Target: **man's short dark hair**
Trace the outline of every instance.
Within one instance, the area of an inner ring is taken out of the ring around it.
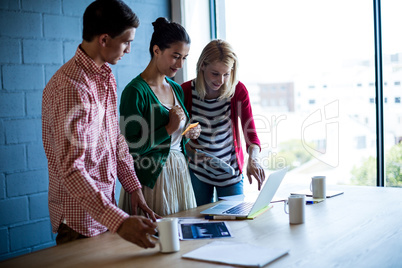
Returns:
[[[94,37],[103,34],[108,34],[113,38],[120,35],[126,30],[130,28],[138,28],[140,22],[136,14],[132,11],[130,7],[120,0],[96,0],[89,5],[84,12],[83,21],[83,39],[88,42],[92,41]]]

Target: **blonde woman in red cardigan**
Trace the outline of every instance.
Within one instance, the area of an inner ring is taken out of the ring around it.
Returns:
[[[185,106],[191,117],[192,122],[199,122],[202,130],[200,135],[196,141],[189,142],[186,146],[190,158],[189,163],[190,174],[198,206],[212,202],[215,188],[218,197],[243,194],[243,174],[244,158],[239,129],[238,118],[240,118],[248,156],[247,170],[246,172],[249,182],[252,183],[252,176],[257,180],[259,191],[265,178],[265,172],[258,162],[257,158],[260,151],[260,143],[256,131],[248,92],[244,84],[236,80],[238,60],[236,55],[228,42],[221,40],[213,40],[203,49],[197,64],[197,78],[182,84],[185,97]]]

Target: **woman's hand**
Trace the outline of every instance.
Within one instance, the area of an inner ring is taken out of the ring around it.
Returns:
[[[198,125],[190,129],[185,135],[185,137],[189,139],[193,139],[193,140],[198,138],[200,135],[201,131],[201,127],[198,123]]]
[[[188,155],[195,164],[197,164],[202,162],[207,161],[211,159],[212,158],[207,156],[201,152],[197,152],[194,148],[191,147],[189,143],[188,143],[185,145],[186,149]]]
[[[264,170],[258,162],[258,161],[257,157],[259,152],[259,145],[251,144],[248,150],[249,155],[247,167],[247,176],[249,180],[249,183],[252,184],[252,176],[257,180],[258,184],[258,190],[261,190],[261,187],[265,179],[265,172]]]
[[[252,176],[257,180],[258,184],[258,190],[261,190],[261,187],[265,179],[265,172],[256,159],[249,158],[248,164],[247,167],[247,174],[250,184],[252,184],[252,180],[251,176]]]
[[[185,120],[185,114],[182,108],[178,105],[176,105],[169,110],[169,122],[166,126],[167,133],[170,135],[179,129],[181,121],[184,120]]]

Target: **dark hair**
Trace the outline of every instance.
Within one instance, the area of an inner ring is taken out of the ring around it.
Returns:
[[[83,39],[88,42],[92,41],[95,36],[103,34],[108,34],[113,38],[120,35],[126,30],[130,28],[138,28],[140,22],[136,14],[132,11],[130,7],[120,0],[96,0],[89,5],[86,9],[83,16]]]
[[[152,23],[154,30],[151,40],[149,49],[152,59],[153,57],[153,46],[156,45],[163,51],[164,49],[169,48],[171,44],[178,42],[184,42],[189,45],[191,42],[190,38],[183,26],[179,24],[174,22],[169,22],[165,17],[159,17],[156,21]]]

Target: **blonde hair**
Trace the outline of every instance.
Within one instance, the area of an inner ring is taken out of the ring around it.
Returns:
[[[219,100],[226,98],[231,98],[234,94],[237,83],[237,74],[238,62],[237,57],[229,43],[225,41],[220,39],[216,39],[211,41],[206,45],[201,54],[199,58],[197,63],[196,70],[197,75],[196,80],[195,87],[202,100],[206,97],[206,88],[204,74],[202,67],[217,62],[221,62],[228,66],[232,66],[230,78],[227,82],[221,86],[220,91],[220,95],[218,99]]]

